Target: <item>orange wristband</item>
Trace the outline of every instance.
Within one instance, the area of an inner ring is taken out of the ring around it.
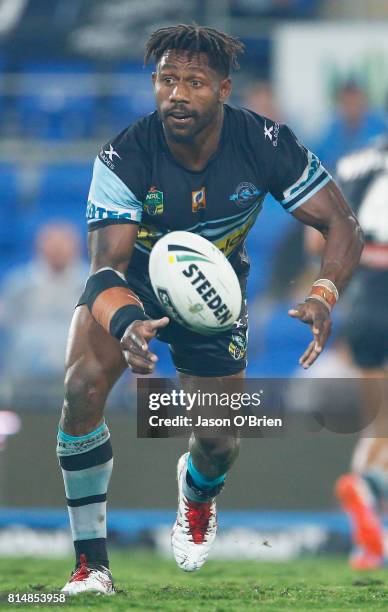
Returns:
[[[86,304],[95,320],[109,333],[120,340],[127,326],[136,320],[145,320],[148,318],[144,311],[143,304],[133,291],[129,288],[123,275],[111,268],[104,268],[91,275],[86,284],[84,292],[78,304]]]
[[[95,300],[92,306],[91,312],[95,320],[110,333],[110,325],[113,318],[117,311],[124,306],[133,305],[137,306],[143,310],[143,305],[139,298],[128,288],[124,287],[111,287],[100,293]]]
[[[324,278],[320,278],[314,282],[309,295],[306,300],[310,299],[314,299],[319,301],[325,305],[328,309],[330,311],[338,300],[339,298],[339,294],[336,286],[331,280]]]
[[[320,286],[322,285],[318,285],[312,287],[309,295],[307,299],[317,299],[323,303],[331,310],[335,305],[337,300],[335,294],[326,287]]]

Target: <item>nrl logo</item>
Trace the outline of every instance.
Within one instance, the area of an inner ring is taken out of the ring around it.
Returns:
[[[162,191],[158,190],[153,185],[149,190],[145,199],[144,204],[144,211],[148,214],[152,216],[162,214],[164,209],[164,195]]]

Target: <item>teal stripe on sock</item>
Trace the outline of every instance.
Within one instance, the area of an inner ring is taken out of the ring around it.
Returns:
[[[97,429],[82,436],[73,436],[66,433],[59,427],[58,430],[58,440],[64,441],[65,442],[78,441],[82,441],[94,436],[100,433],[106,428],[105,420]]]
[[[210,479],[201,474],[195,467],[192,462],[191,453],[188,458],[187,469],[195,485],[199,489],[211,489],[225,481],[226,473],[214,479]]]

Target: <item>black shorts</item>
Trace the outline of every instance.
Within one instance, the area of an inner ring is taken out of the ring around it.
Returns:
[[[179,372],[203,377],[224,376],[234,374],[246,368],[247,364],[246,354],[247,350],[248,328],[248,321],[246,291],[246,275],[239,279],[242,291],[243,301],[239,319],[231,330],[210,336],[200,335],[183,327],[171,319],[168,326],[159,331],[157,338],[161,341],[169,344],[170,352],[174,365]],[[128,285],[142,301],[146,314],[153,319],[160,319],[165,314],[154,293],[150,284],[148,274],[127,277]]]
[[[340,328],[340,336],[348,343],[354,362],[358,367],[366,369],[384,367],[388,362],[388,271],[375,271],[364,268],[360,268],[344,296],[344,302],[342,308],[343,322]]]

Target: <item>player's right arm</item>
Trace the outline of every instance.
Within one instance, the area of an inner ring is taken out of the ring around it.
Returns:
[[[133,223],[108,225],[95,229],[89,233],[90,275],[87,282],[83,298],[95,320],[109,333],[117,338],[120,342],[124,357],[127,363],[135,373],[147,374],[153,371],[157,358],[155,354],[148,350],[148,343],[156,334],[158,329],[168,324],[168,318],[164,317],[159,320],[148,320],[144,312],[143,306],[136,294],[129,289],[124,276],[130,260],[137,234],[138,225]]]
[[[166,317],[157,321],[150,321],[146,315],[140,299],[129,289],[125,275],[131,258],[143,212],[143,202],[150,180],[149,158],[145,154],[141,144],[144,134],[143,126],[130,128],[102,148],[94,163],[93,176],[90,188],[86,215],[89,229],[90,274],[80,303],[86,304],[94,319],[109,333],[120,341],[124,357],[127,363],[135,373],[147,374],[153,371],[157,357],[148,350],[148,341],[155,336],[158,328],[164,326],[169,322]]]

